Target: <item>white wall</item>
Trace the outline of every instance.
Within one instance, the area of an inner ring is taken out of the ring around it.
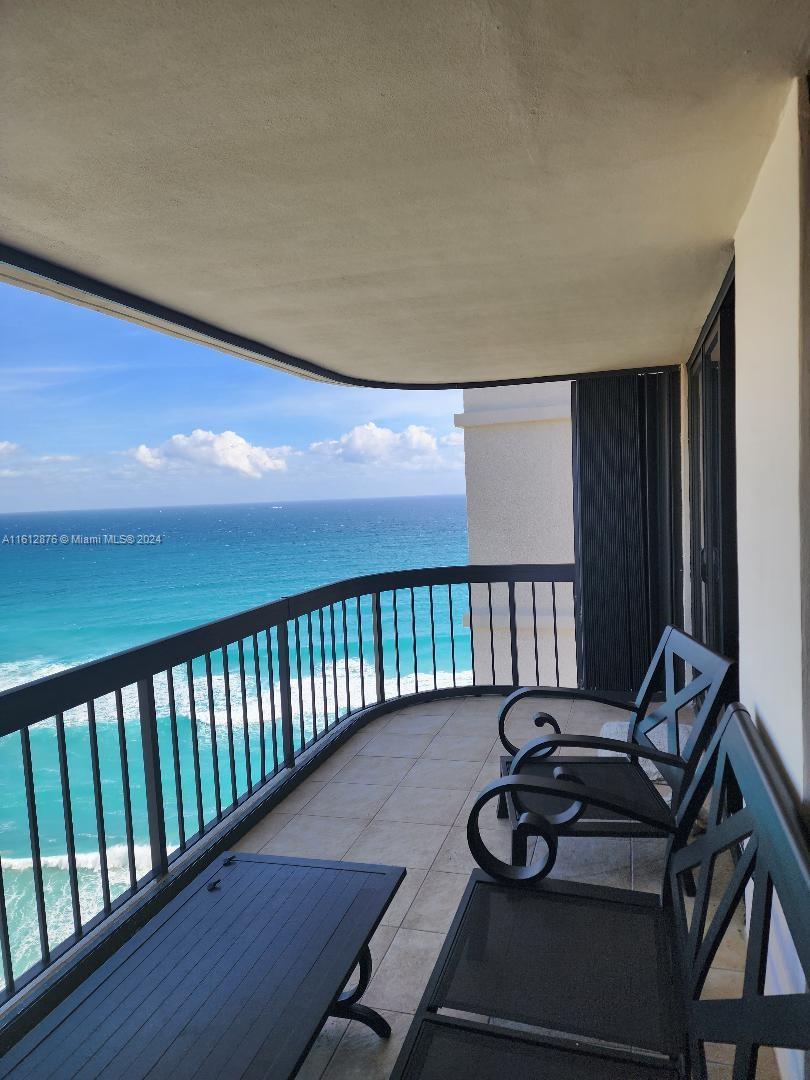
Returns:
[[[810,568],[802,549],[800,501],[800,461],[809,422],[801,407],[802,378],[809,358],[801,340],[802,324],[800,273],[801,188],[800,177],[800,100],[806,110],[806,83],[793,83],[777,130],[736,233],[736,366],[741,697],[772,741],[797,792],[807,797],[808,752],[807,711],[803,670],[808,644],[803,638],[803,592],[806,605]]]
[[[479,563],[574,563],[571,398],[571,382],[465,390],[464,412],[456,417],[456,424],[464,430],[470,562]],[[572,590],[570,586],[557,590],[557,622],[560,639],[560,679],[563,684],[577,685]],[[520,682],[535,682],[533,638],[535,622],[529,589],[519,585],[516,591]],[[540,647],[541,682],[554,682],[553,617],[549,588],[539,586],[535,596]],[[497,682],[511,683],[508,624],[505,589],[498,590],[493,598]],[[491,681],[489,645],[489,612],[484,590],[473,590],[473,611],[475,626],[486,646],[476,658],[476,676],[481,682]]]
[[[805,79],[792,84],[777,130],[736,233],[736,395],[741,697],[774,747],[797,794],[810,802],[810,490],[810,344],[810,275],[808,271],[808,147],[810,123]],[[770,991],[782,993],[806,989],[801,969],[776,908],[772,928],[773,965]],[[809,1074],[804,1053],[782,1050],[777,1053],[782,1076],[796,1080]]]

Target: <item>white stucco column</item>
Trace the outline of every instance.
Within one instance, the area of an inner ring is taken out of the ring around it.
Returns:
[[[454,419],[464,433],[469,549],[471,563],[572,563],[574,559],[571,407],[571,383],[560,382],[464,391],[464,411]],[[540,682],[555,683],[558,660],[561,684],[576,685],[576,670],[572,587],[567,585],[556,588],[556,616],[560,657],[554,654],[554,606],[549,585],[537,584],[533,598],[530,585],[520,585],[516,589],[520,682],[530,684],[536,681],[534,631],[537,626]],[[492,597],[496,683],[512,683],[506,587],[496,586]],[[492,658],[490,648],[489,599],[485,587],[473,591],[473,623],[476,639],[475,671],[478,682],[492,682]]]

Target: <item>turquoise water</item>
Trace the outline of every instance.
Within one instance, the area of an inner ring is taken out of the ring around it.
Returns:
[[[301,503],[0,515],[0,535],[153,535],[163,542],[143,545],[0,544],[0,687],[9,687],[320,584],[372,572],[467,562],[466,507],[462,496]],[[0,851],[15,970],[19,974],[39,959],[32,879],[30,846],[18,735],[0,740]],[[31,729],[49,936],[53,946],[72,932],[63,813],[53,720]],[[65,716],[82,915],[85,921],[102,907],[99,854],[86,712]],[[123,891],[129,882],[115,701],[111,698],[95,702],[111,896]],[[196,828],[187,688],[179,683],[175,688],[180,726],[181,815],[174,796],[174,777],[164,772],[169,842],[176,845],[181,824],[190,835]],[[130,689],[123,696],[138,874],[146,870],[147,838],[136,702]],[[356,613],[349,611],[347,662],[340,670],[340,685],[324,678],[323,695],[328,709],[345,708],[347,692],[358,702],[361,678]],[[246,783],[240,704],[235,703],[238,772],[229,776],[226,759],[220,754],[219,775],[223,806],[230,801],[231,782],[242,792]],[[255,771],[260,755],[256,683],[247,677],[247,744]],[[417,672],[430,667],[424,595],[417,600]],[[436,658],[447,682],[451,659],[447,621],[437,606]],[[206,820],[214,814],[214,774],[209,745],[200,750]],[[156,685],[163,762],[171,762],[166,683]],[[223,718],[226,680],[218,657],[213,670],[217,727]],[[318,702],[304,702],[299,716],[305,738],[317,722],[321,690],[318,683]],[[370,687],[370,619],[364,611],[364,674]],[[393,611],[384,609],[384,641],[393,639]],[[415,664],[403,661],[402,681],[412,685]],[[302,670],[308,673],[307,629],[303,624]],[[455,657],[460,675],[470,666],[469,655]],[[206,674],[194,667],[195,697]],[[270,765],[274,748],[265,742],[265,758]],[[253,671],[252,649],[248,644],[247,671]],[[386,669],[386,681],[392,684],[396,673]]]

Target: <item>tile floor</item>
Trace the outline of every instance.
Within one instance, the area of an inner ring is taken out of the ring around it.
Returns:
[[[383,1042],[364,1026],[337,1019],[328,1020],[299,1074],[303,1080],[384,1080],[390,1073],[474,863],[466,842],[466,821],[470,806],[481,786],[499,775],[500,744],[497,738],[497,697],[467,697],[413,706],[374,721],[357,734],[237,844],[242,850],[352,861],[405,865],[408,873],[371,943],[375,975],[362,1001],[377,1008],[392,1024],[392,1039]],[[553,875],[624,887],[659,891],[664,842],[654,840],[563,839]],[[564,730],[597,735],[604,721],[617,719],[617,710],[589,704],[533,699],[514,711],[508,734],[518,744],[538,733],[529,717],[541,708],[553,713]],[[707,994],[740,982],[744,951],[743,928],[739,924],[726,937]],[[508,859],[509,827],[496,818],[494,800],[482,815],[482,833],[491,850]],[[726,1080],[732,1076],[728,1058],[718,1046],[710,1080]],[[756,1072],[764,1080],[778,1079],[771,1055]]]

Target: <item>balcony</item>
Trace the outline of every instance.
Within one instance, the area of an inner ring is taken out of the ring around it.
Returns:
[[[571,566],[536,566],[454,567],[380,575],[330,585],[6,692],[2,697],[2,747],[6,764],[19,746],[18,790],[32,853],[26,905],[9,890],[9,865],[5,864],[1,935],[5,976],[5,1036],[10,1042],[97,965],[99,952],[116,949],[141,913],[155,911],[224,849],[407,867],[407,875],[371,942],[374,976],[363,1000],[387,1018],[394,1035],[386,1042],[358,1023],[331,1018],[313,1046],[300,1075],[308,1077],[388,1076],[473,866],[465,826],[472,801],[482,786],[499,775],[497,696],[516,683],[564,685],[577,677]],[[664,840],[562,839],[554,876],[652,891],[660,888]],[[563,731],[596,734],[616,710],[565,698],[549,704]],[[494,801],[484,811],[482,836],[493,853],[509,861],[509,825],[496,818]],[[739,926],[740,949],[725,948],[712,975],[720,990],[740,981],[744,952]],[[520,705],[509,720],[509,737],[519,743],[538,732],[532,720],[543,700]],[[107,772],[110,740],[117,745],[118,773]],[[724,1062],[717,1062],[715,1077],[726,1076]],[[56,791],[61,813],[52,813]]]

